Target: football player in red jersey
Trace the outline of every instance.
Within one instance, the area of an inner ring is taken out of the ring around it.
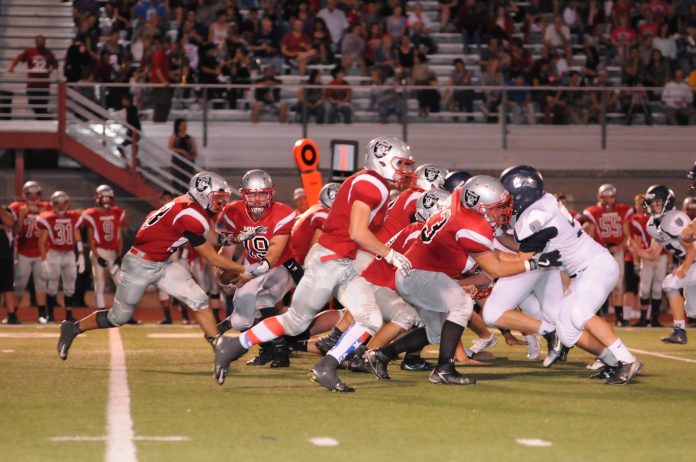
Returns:
[[[242,244],[246,251],[245,265],[249,273],[256,278],[236,289],[233,298],[234,312],[217,326],[221,334],[232,328],[242,331],[253,326],[258,311],[263,319],[277,315],[276,305],[293,286],[295,277],[301,277],[301,267],[292,257],[292,251],[288,243],[296,215],[291,207],[275,200],[275,188],[271,177],[263,170],[255,169],[249,171],[242,177],[240,191],[241,199],[231,203],[225,207],[218,222],[218,228],[222,233],[234,236],[233,240]],[[262,344],[259,356],[249,361],[246,365],[263,365],[271,361],[271,367],[289,367],[289,352],[284,337],[280,337],[273,343]],[[232,259],[235,250],[235,246],[226,246],[221,253],[226,257]]]
[[[149,285],[153,284],[191,307],[207,341],[213,344],[218,333],[215,319],[208,305],[208,296],[194,281],[191,275],[183,266],[171,263],[170,256],[180,248],[189,244],[195,248],[198,254],[212,265],[223,269],[244,273],[244,267],[218,254],[207,238],[210,233],[209,219],[221,210],[229,200],[231,192],[227,182],[216,173],[202,172],[191,178],[188,193],[177,197],[149,216],[136,234],[134,245],[124,257],[113,306],[107,310],[98,310],[77,322],[64,321],[61,325],[60,336],[57,347],[59,357],[65,361],[74,338],[88,330],[119,327],[131,319],[134,310]],[[249,277],[242,273],[241,278]]]
[[[379,241],[374,233],[382,226],[388,204],[389,190],[410,177],[410,168],[413,162],[408,145],[395,137],[378,137],[368,143],[364,169],[353,174],[341,185],[318,241],[308,253],[305,263],[305,272],[296,289],[291,306],[283,315],[266,319],[236,338],[223,337],[216,345],[215,378],[219,384],[223,384],[231,362],[244,354],[251,346],[270,341],[283,335],[298,335],[307,329],[314,317],[337,291],[340,300],[340,289],[356,275],[353,265],[359,249],[384,258],[388,263],[406,271],[411,268],[408,260]]]
[[[46,312],[46,279],[42,271],[40,255],[38,246],[39,230],[36,224],[36,219],[41,212],[50,210],[51,206],[49,202],[41,200],[42,189],[39,183],[35,181],[28,181],[23,186],[23,200],[11,203],[9,207],[16,220],[17,238],[16,248],[17,254],[14,271],[14,281],[15,303],[19,305],[30,278],[33,277],[34,286],[38,308],[38,321],[44,324],[48,320]]]
[[[477,264],[493,278],[511,276],[542,267],[557,266],[561,264],[558,252],[540,255],[537,259],[524,260],[519,256],[500,255],[493,252],[493,237],[498,228],[510,222],[512,210],[512,202],[509,194],[498,180],[491,176],[474,176],[452,194],[449,206],[429,218],[422,230],[418,239],[404,255],[413,263],[413,270],[407,275],[396,273],[396,290],[403,298],[417,309],[426,326],[413,331],[383,349],[367,351],[367,357],[373,369],[386,369],[387,363],[405,351],[417,351],[429,344],[440,344],[438,365],[430,374],[430,382],[437,384],[471,385],[476,381],[459,374],[454,365],[454,353],[473,310],[473,300],[454,279]]]
[[[83,250],[83,245],[77,225],[81,214],[75,210],[70,210],[70,197],[64,191],[57,191],[52,194],[51,199],[52,210],[41,213],[37,219],[37,225],[40,230],[39,243],[39,249],[43,272],[46,276],[47,282],[47,306],[48,320],[52,319],[60,280],[62,280],[66,320],[73,321],[72,310],[73,303],[72,299],[75,289],[77,274],[85,271],[85,264]],[[77,259],[75,255],[75,248],[78,252]]]
[[[291,230],[290,243],[294,258],[300,265],[304,266],[305,259],[310,249],[317,241],[321,233],[322,227],[325,222],[334,201],[340,185],[339,183],[328,183],[320,190],[319,202],[308,208],[305,212],[298,216]]]
[[[87,227],[88,244],[90,248],[90,257],[94,282],[94,287],[97,309],[101,310],[105,309],[104,291],[107,276],[111,278],[117,283],[116,275],[120,264],[120,257],[122,253],[122,228],[125,224],[126,214],[125,210],[115,204],[115,192],[109,185],[101,185],[96,188],[96,206],[83,211],[79,224]]]
[[[583,228],[593,239],[608,249],[618,263],[621,274],[617,285],[611,296],[611,303],[614,308],[616,316],[616,325],[623,326],[627,325],[627,321],[623,317],[623,292],[625,263],[624,258],[624,250],[628,236],[624,232],[624,224],[633,212],[632,208],[626,204],[616,202],[616,188],[610,184],[602,184],[597,191],[598,203],[585,209],[582,214],[586,221]]]

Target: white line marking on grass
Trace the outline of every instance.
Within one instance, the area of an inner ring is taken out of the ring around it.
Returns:
[[[107,407],[107,427],[106,462],[137,462],[136,449],[134,443],[133,423],[130,411],[130,395],[128,386],[125,353],[119,329],[109,329],[109,341],[111,353],[108,402]]]
[[[519,438],[514,440],[519,444],[526,446],[537,447],[548,447],[552,446],[552,442],[536,438],[526,439],[528,438]]]
[[[201,339],[201,333],[151,333],[146,335],[148,338],[163,339],[186,339],[190,338],[195,339]],[[240,334],[230,334],[225,337],[238,337]]]
[[[309,441],[316,446],[325,447],[335,447],[339,445],[338,441],[332,438],[328,437],[313,437],[315,438],[310,438]]]
[[[12,353],[16,351],[13,349],[4,349],[0,351],[2,351],[2,353]]]
[[[190,441],[190,438],[186,436],[180,436],[174,435],[172,436],[135,436],[134,439],[136,441],[144,441],[165,442],[183,442]]]
[[[656,352],[652,352],[644,350],[639,349],[629,348],[630,351],[640,354],[666,359],[671,359],[684,362],[696,364],[696,360],[687,358],[683,358],[664,354]]]

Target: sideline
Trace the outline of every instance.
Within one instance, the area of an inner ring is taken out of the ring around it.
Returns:
[[[690,363],[696,364],[696,360],[687,358],[684,358],[668,355],[661,353],[648,351],[639,349],[629,348],[629,351],[636,353],[666,359],[670,359]]]

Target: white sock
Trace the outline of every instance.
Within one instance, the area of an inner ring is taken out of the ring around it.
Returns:
[[[607,347],[608,349],[618,361],[625,363],[631,363],[635,361],[635,358],[623,343],[621,339],[617,339],[613,344]]]
[[[608,348],[605,348],[601,354],[598,357],[601,361],[610,366],[616,366],[618,362],[617,360],[612,353]]]
[[[98,293],[95,293],[97,307],[100,311],[101,310],[105,309],[105,305],[104,294],[102,293],[96,292]]]
[[[675,320],[674,323],[674,327],[677,328],[684,330],[686,326],[686,321],[684,320],[679,320],[681,321]]]
[[[632,313],[633,311],[632,306],[628,305],[630,306],[624,306],[623,309],[623,316],[624,320],[629,321],[631,321],[632,317]]]
[[[556,329],[556,326],[552,324],[542,320],[541,325],[537,333],[541,335],[543,335],[553,331]]]
[[[336,344],[327,354],[333,356],[337,360],[339,364],[349,355],[361,345],[366,342],[369,337],[374,334],[374,332],[354,322],[343,334]]]

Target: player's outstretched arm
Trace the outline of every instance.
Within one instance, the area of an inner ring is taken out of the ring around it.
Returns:
[[[643,249],[636,245],[634,240],[629,240],[629,248],[634,252],[636,256],[646,260],[654,261],[658,260],[661,253],[664,248],[655,241],[653,241],[648,249]]]
[[[548,269],[561,266],[560,254],[557,250],[550,252],[541,254],[535,259],[515,261],[506,261],[502,260],[493,252],[488,252],[472,255],[481,268],[493,278],[497,278],[510,276],[538,269]]]
[[[275,265],[285,249],[287,244],[289,240],[290,235],[279,235],[271,237],[269,244],[269,249],[265,257],[271,266]]]
[[[216,267],[241,273],[245,272],[245,267],[217,253],[212,245],[204,239],[201,245],[195,246],[196,250],[202,258],[204,258],[206,262]]]

